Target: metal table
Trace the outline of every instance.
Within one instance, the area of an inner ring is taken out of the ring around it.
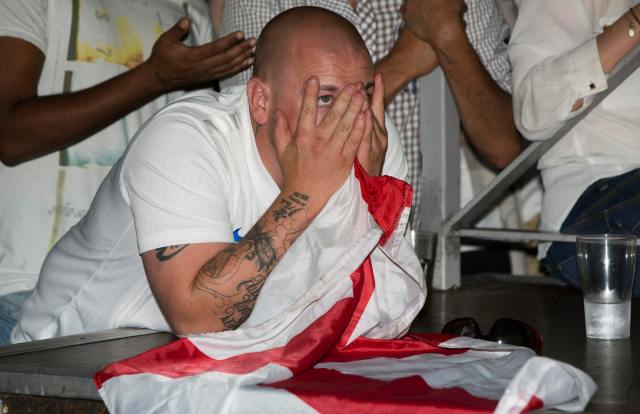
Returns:
[[[93,381],[93,375],[100,369],[110,363],[133,356],[150,349],[173,341],[176,337],[172,334],[140,329],[117,329],[113,330],[0,347],[0,398],[7,413],[41,412],[54,413],[106,413],[106,409],[102,403]]]
[[[585,411],[591,413],[620,413],[631,412],[640,413],[640,299],[633,300],[632,308],[631,339],[615,341],[586,340],[582,297],[579,291],[553,283],[550,279],[538,277],[483,275],[464,278],[461,289],[448,291],[431,291],[428,303],[415,321],[412,330],[416,332],[430,332],[439,331],[449,321],[458,317],[473,316],[486,334],[494,321],[502,317],[507,317],[521,320],[534,326],[544,338],[543,355],[577,366],[590,375],[600,388]],[[542,280],[552,284],[540,284]]]
[[[446,322],[457,317],[474,316],[486,333],[494,321],[503,316],[522,320],[536,327],[544,339],[544,355],[569,363],[586,371],[598,383],[599,389],[586,412],[600,413],[640,412],[640,300],[635,300],[632,306],[632,336],[631,340],[613,341],[586,340],[585,333],[582,298],[578,291],[551,283],[548,278],[484,275],[476,277],[466,277],[461,288],[457,290],[430,292],[427,304],[414,323],[412,332],[438,332]],[[175,338],[172,334],[141,330],[117,330],[0,348],[0,397],[9,408],[8,412],[65,412],[88,413],[105,412],[92,380],[93,374],[108,363],[135,355],[148,349],[168,343]]]

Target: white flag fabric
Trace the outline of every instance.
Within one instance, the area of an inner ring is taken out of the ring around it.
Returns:
[[[472,339],[433,334],[423,335],[405,335],[426,299],[426,287],[419,263],[405,237],[412,192],[408,184],[390,177],[370,177],[356,164],[354,173],[331,199],[323,211],[295,243],[267,279],[249,319],[235,331],[190,336],[106,367],[95,375],[95,383],[110,412],[117,413],[326,413],[345,412],[392,413],[483,412],[518,413],[544,407],[578,411],[584,408],[597,388],[592,380],[580,370],[554,360],[538,357],[528,349]]]

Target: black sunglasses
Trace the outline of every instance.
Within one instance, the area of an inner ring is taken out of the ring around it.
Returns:
[[[443,328],[441,333],[487,340],[495,342],[527,347],[535,351],[538,356],[542,354],[543,339],[536,329],[524,322],[508,318],[502,318],[497,320],[493,325],[488,335],[483,335],[480,327],[476,320],[470,317],[463,317],[448,322]]]

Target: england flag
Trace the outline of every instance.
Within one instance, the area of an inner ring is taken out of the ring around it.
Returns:
[[[405,335],[426,299],[426,287],[420,265],[405,237],[412,194],[410,185],[390,177],[368,177],[356,163],[354,173],[328,203],[324,210],[294,244],[268,278],[248,320],[235,331],[189,336],[129,359],[111,364],[95,375],[95,383],[110,413],[353,413],[476,413],[481,412],[520,413],[544,407],[575,411],[582,411],[597,388],[585,373],[567,364],[537,356],[529,349],[466,338],[456,338],[437,334]]]

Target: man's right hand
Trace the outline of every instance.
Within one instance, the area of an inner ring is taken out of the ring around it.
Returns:
[[[233,33],[209,43],[199,46],[187,46],[182,41],[188,33],[190,23],[187,18],[181,18],[173,27],[161,35],[153,46],[152,53],[148,60],[143,63],[153,74],[162,92],[209,83],[216,79],[221,79],[234,74],[249,67],[253,62],[252,58],[256,42],[254,38],[244,40],[244,35],[240,32]]]
[[[319,212],[331,195],[341,187],[352,168],[359,147],[364,135],[366,120],[365,114],[362,110],[366,98],[356,85],[349,85],[342,90],[325,118],[317,124],[319,81],[315,76],[306,81],[303,100],[295,132],[292,134],[285,114],[280,110],[276,110],[274,131],[276,151],[284,178],[283,193],[302,192],[310,196],[309,202],[316,207],[313,212]]]

